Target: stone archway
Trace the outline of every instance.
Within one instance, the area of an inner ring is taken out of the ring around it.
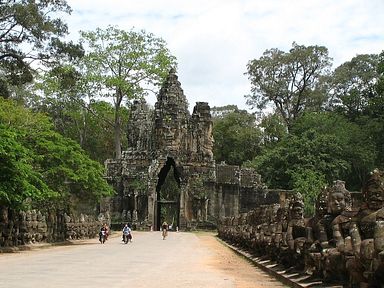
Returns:
[[[114,205],[101,205],[100,211],[111,212],[112,223],[120,223],[126,212],[130,211],[140,229],[148,228],[159,229],[161,218],[168,213],[161,210],[175,210],[174,222],[182,230],[205,225],[213,225],[223,216],[237,215],[240,207],[246,208],[252,206],[241,203],[241,199],[250,200],[258,199],[259,191],[263,185],[255,173],[249,172],[237,166],[222,164],[216,164],[213,158],[212,119],[208,102],[197,102],[191,115],[188,110],[188,103],[174,69],[171,70],[158,94],[154,109],[150,108],[144,101],[135,101],[131,110],[132,114],[129,123],[129,149],[123,152],[121,159],[110,159],[106,161],[106,177],[119,194],[113,200]],[[162,190],[170,173],[175,183],[175,197],[164,197]],[[243,189],[247,189],[249,196],[245,197],[242,193]]]
[[[156,193],[155,216],[155,224],[156,230],[159,229],[163,221],[165,221],[172,226],[172,230],[179,226],[180,216],[180,205],[181,195],[180,174],[176,166],[176,164],[173,158],[168,157],[166,162],[160,171],[158,175],[158,179],[156,187]]]

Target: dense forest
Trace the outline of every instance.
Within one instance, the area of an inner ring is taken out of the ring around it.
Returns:
[[[113,191],[103,178],[103,163],[106,159],[121,156],[121,151],[127,148],[127,136],[131,101],[157,92],[171,67],[176,68],[176,59],[169,50],[164,40],[143,30],[122,30],[113,26],[93,31],[81,31],[79,43],[65,40],[69,30],[57,13],[70,13],[71,9],[64,0],[26,1],[22,0],[14,1],[0,1],[0,204],[10,207],[33,206],[40,207],[61,206],[81,202],[97,203],[101,197],[111,195]],[[233,105],[212,108],[214,127],[214,156],[216,161],[255,168],[269,187],[275,188],[294,189],[303,193],[309,210],[319,189],[337,179],[345,180],[348,190],[359,190],[371,170],[384,167],[384,54],[358,55],[334,69],[326,46],[305,46],[294,43],[288,53],[275,48],[267,50],[260,58],[251,60],[245,69],[252,88],[246,99],[250,113]]]
[[[60,19],[60,13],[70,13],[71,9],[64,0],[27,1],[23,0],[17,1],[0,1],[0,205],[12,208],[37,208],[43,210],[50,207],[67,210],[85,203],[94,205],[103,197],[113,195],[113,191],[104,178],[104,162],[106,158],[120,157],[122,148],[126,147],[126,126],[128,122],[130,101],[145,96],[159,87],[171,67],[176,67],[176,61],[167,48],[164,40],[144,31],[125,31],[113,26],[93,31],[82,31],[79,43],[65,40],[68,33],[68,26]]]
[[[246,96],[247,102],[257,112],[252,114],[232,106],[214,108],[214,154],[216,161],[225,161],[229,164],[241,165],[255,168],[270,188],[294,189],[302,193],[307,204],[307,212],[311,211],[316,196],[321,188],[339,179],[345,181],[348,189],[352,191],[359,191],[371,171],[375,168],[384,169],[384,51],[377,55],[358,55],[332,70],[332,62],[328,54],[328,48],[321,46],[304,46],[294,43],[288,52],[272,49],[265,51],[262,57],[249,61],[246,72],[252,86],[251,94]]]

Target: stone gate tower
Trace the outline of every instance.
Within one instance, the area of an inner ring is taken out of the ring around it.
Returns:
[[[248,204],[241,204],[241,198],[248,203],[262,187],[259,177],[255,174],[250,173],[249,169],[241,169],[237,166],[221,165],[216,165],[213,159],[213,153],[212,122],[209,105],[205,102],[197,102],[191,116],[188,110],[188,104],[175,71],[172,68],[158,95],[154,110],[149,108],[144,100],[136,101],[133,105],[132,114],[128,128],[128,150],[124,151],[121,159],[110,159],[106,161],[107,178],[114,186],[117,192],[116,196],[102,203],[100,212],[111,216],[111,223],[131,222],[139,228],[151,227],[158,230],[161,221],[166,220],[183,229],[216,224],[218,217],[236,215]],[[170,173],[176,184],[171,197],[161,191]],[[170,211],[176,216],[168,219]],[[218,180],[217,175],[223,175]],[[249,189],[254,192],[249,193]]]

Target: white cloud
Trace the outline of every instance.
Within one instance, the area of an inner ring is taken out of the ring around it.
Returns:
[[[235,104],[242,108],[246,108],[244,96],[250,92],[250,85],[245,74],[248,61],[260,57],[266,49],[277,48],[286,51],[291,47],[293,41],[303,45],[322,45],[327,47],[335,65],[339,65],[358,54],[379,53],[384,50],[384,1],[380,0],[361,1],[357,0],[291,0],[212,0],[208,1],[196,0],[144,0],[140,1],[128,0],[113,0],[109,1],[97,0],[68,0],[68,4],[74,9],[72,15],[66,18],[71,34],[76,36],[79,30],[92,30],[98,27],[104,28],[109,25],[115,25],[123,29],[143,29],[167,41],[168,47],[178,60],[178,76],[191,107],[197,101],[206,101],[212,106]]]

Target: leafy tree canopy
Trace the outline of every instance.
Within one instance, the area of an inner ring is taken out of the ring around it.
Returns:
[[[282,140],[287,134],[288,133],[286,125],[282,118],[279,114],[273,113],[272,114],[268,114],[263,117],[259,125],[263,132],[262,134],[263,140],[263,146],[268,147],[268,146],[272,146]]]
[[[384,49],[380,54],[379,56],[378,63],[377,71],[379,75],[379,78],[376,89],[377,89],[377,93],[382,96],[384,95]]]
[[[115,135],[114,139],[116,158],[120,158],[121,154],[121,128],[120,109],[125,101],[142,98],[151,90],[161,85],[171,68],[175,68],[176,64],[175,57],[171,55],[164,40],[144,31],[137,32],[133,30],[129,31],[122,30],[115,27],[110,26],[104,30],[99,28],[94,31],[85,32],[81,32],[82,40],[88,51],[82,62],[85,73],[85,79],[89,93],[93,96],[108,97],[113,100],[115,111],[115,118],[114,123]]]
[[[300,169],[293,172],[292,175],[293,189],[297,192],[301,193],[303,195],[305,215],[309,216],[314,215],[315,209],[315,203],[318,196],[320,192],[327,184],[324,176],[321,172],[314,171],[310,169]]]
[[[376,150],[371,140],[366,136],[366,132],[357,125],[349,122],[344,117],[331,113],[307,113],[298,120],[292,128],[292,132],[288,136],[283,138],[278,144],[270,149],[263,150],[262,154],[254,159],[251,164],[257,169],[269,186],[288,189],[292,189],[294,182],[292,176],[298,173],[297,171],[309,170],[318,175],[323,175],[328,184],[337,179],[345,179],[352,189],[359,189],[364,180],[363,177],[373,168],[373,163],[376,156]],[[350,175],[356,175],[359,177],[353,177]]]
[[[223,116],[214,120],[213,130],[214,144],[214,157],[217,162],[225,161],[227,164],[240,165],[245,161],[252,159],[257,155],[260,150],[261,138],[261,132],[259,128],[257,128],[255,117],[244,110],[239,110],[222,115]]]
[[[216,107],[216,106],[211,108],[211,112],[212,118],[215,118],[222,117],[226,114],[233,112],[235,112],[239,110],[237,106],[238,105],[226,105],[224,106],[220,106]]]
[[[1,162],[0,169],[0,205],[4,205],[12,207],[21,207],[23,202],[27,199],[30,199],[34,201],[41,201],[45,199],[57,198],[58,194],[51,190],[45,182],[41,174],[35,171],[33,165],[33,160],[29,155],[29,150],[21,144],[17,139],[21,136],[17,132],[9,128],[2,124],[0,124],[0,158]]]
[[[1,146],[1,157],[7,164],[1,168],[6,176],[1,183],[0,201],[12,207],[22,206],[28,198],[32,201],[35,206],[45,202],[57,204],[64,203],[74,197],[90,203],[96,203],[101,197],[111,195],[113,191],[103,178],[103,167],[97,162],[90,160],[78,144],[54,131],[48,118],[42,114],[34,113],[23,108],[8,100],[0,100]]]
[[[331,105],[338,111],[343,113],[353,120],[364,112],[368,108],[369,101],[377,97],[376,86],[379,77],[378,66],[378,55],[375,54],[365,55],[359,55],[337,67],[333,73],[331,80]]]
[[[341,159],[348,163],[349,168],[343,173],[336,173],[333,177],[325,177],[329,184],[336,179],[342,179],[346,181],[348,186],[352,189],[359,190],[369,172],[375,168],[375,161],[378,152],[374,141],[371,136],[371,130],[366,129],[366,127],[358,123],[350,122],[346,117],[333,113],[320,112],[316,113],[309,113],[295,123],[292,133],[298,136],[302,135],[311,129],[322,135],[333,135],[341,145],[342,150]]]
[[[67,33],[67,25],[59,18],[57,13],[68,13],[72,12],[65,0],[40,0],[36,1],[20,0],[5,0],[0,2],[0,97],[9,98],[12,86],[19,86],[32,81],[34,72],[32,65],[34,63],[41,68],[45,65],[49,65],[58,58],[63,57],[76,57],[83,52],[80,46],[71,42],[65,43],[59,39]],[[54,13],[56,18],[51,18]]]
[[[328,49],[323,46],[304,46],[293,43],[291,50],[287,53],[277,49],[272,49],[266,50],[261,58],[250,61],[247,66],[247,72],[252,86],[251,89],[252,94],[247,96],[247,104],[262,110],[269,104],[273,104],[277,113],[279,113],[289,129],[297,118],[306,111],[318,110],[326,100],[326,98],[320,86],[322,77],[328,75],[331,64],[331,59],[328,55]]]

